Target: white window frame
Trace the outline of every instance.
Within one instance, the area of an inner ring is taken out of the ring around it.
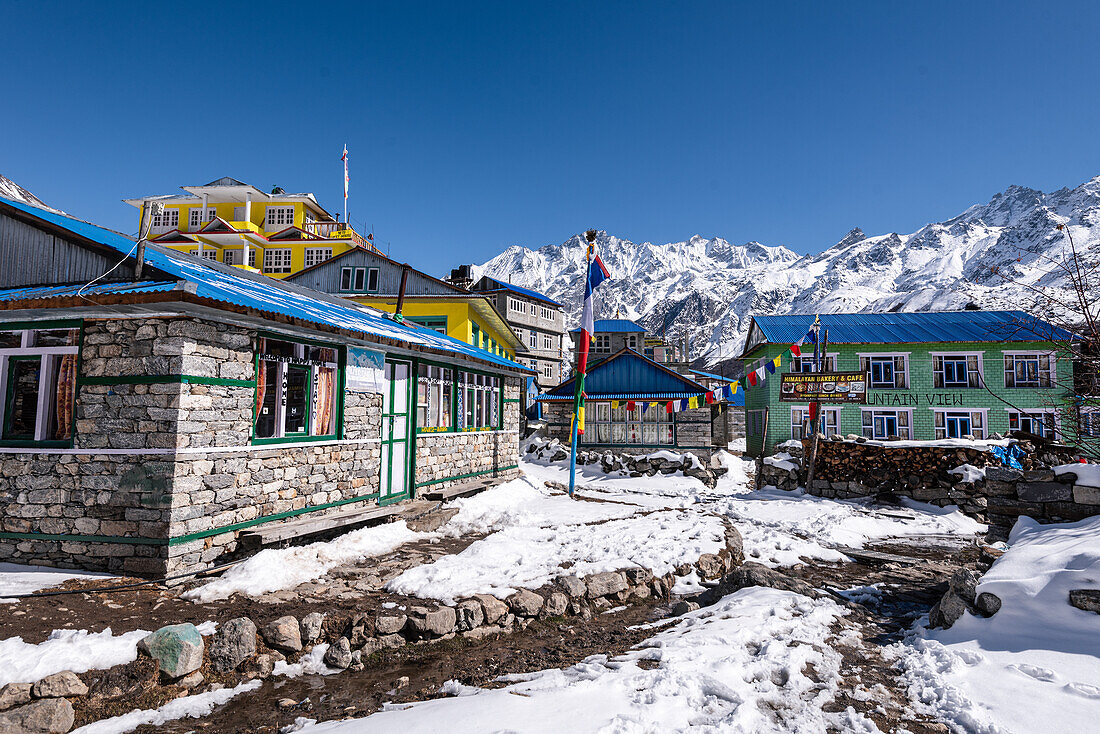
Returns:
[[[933,389],[940,390],[973,389],[980,389],[984,383],[984,351],[938,351],[928,353],[932,361]],[[946,370],[944,364],[937,370],[936,359],[959,358],[964,358],[967,362],[967,385],[961,385],[955,384],[947,385],[946,378]],[[977,358],[977,384],[970,385],[970,374],[969,360],[972,356]],[[936,375],[941,375],[942,386],[936,386]]]
[[[151,214],[151,221],[150,232],[154,232],[161,233],[171,231],[179,228],[179,219],[180,209],[177,207],[164,207],[159,214],[157,213]]]
[[[1082,435],[1094,438],[1100,438],[1100,407],[1087,407],[1080,410],[1080,427]]]
[[[888,389],[911,389],[911,352],[869,352],[856,354],[859,361],[859,369],[867,375],[867,389],[883,390]],[[899,387],[897,378],[898,372],[896,364],[892,367],[893,377],[893,387],[878,387],[873,384],[871,378],[871,360],[878,358],[889,358],[893,359],[899,357],[903,359],[903,365],[904,385]],[[866,371],[863,368],[863,358],[868,359]]]
[[[790,372],[798,372],[803,373],[812,371],[812,369],[803,369],[804,366],[813,366],[813,355],[804,353],[801,357],[792,357]],[[824,372],[836,372],[839,355],[836,351],[825,355],[825,367]]]
[[[294,225],[294,212],[295,208],[293,205],[285,206],[281,205],[277,206],[273,206],[269,205],[266,209],[265,214],[265,229],[268,231],[275,231],[275,227],[281,230]]]
[[[861,408],[860,415],[860,434],[874,440],[886,440],[890,434],[879,436],[874,435],[875,424],[874,420],[877,416],[885,418],[890,415],[894,416],[898,431],[897,435],[903,440],[912,440],[914,435],[913,410],[905,408],[881,408],[876,406],[872,407]],[[867,435],[865,417],[869,412],[871,416],[871,435]],[[902,414],[906,415],[906,425],[902,425],[900,418]],[[902,435],[903,428],[908,433],[907,437]],[[878,416],[874,414],[882,414]]]
[[[263,267],[263,273],[290,273],[292,270],[292,248],[268,248],[264,250]]]
[[[791,406],[791,438],[797,440],[805,437],[809,430],[809,406]],[[828,436],[839,433],[841,407],[822,407],[820,413],[824,435]]]
[[[553,313],[551,309],[544,307],[540,307],[540,318],[547,321],[553,321]]]
[[[319,247],[315,248],[304,248],[304,267],[310,267],[313,265],[318,264],[332,258],[333,252],[331,247]]]
[[[204,209],[200,206],[190,208],[189,215],[189,231],[195,231],[199,229],[205,224],[213,220],[217,216],[214,207],[208,207],[205,212],[206,216],[204,216]]]
[[[979,440],[984,439],[989,433],[988,408],[980,408],[959,406],[952,408],[930,408],[933,414],[933,433],[935,440],[942,440],[948,438],[947,431],[948,414],[967,414],[970,421],[970,434]],[[980,414],[982,424],[975,433],[974,414]],[[938,415],[943,415],[944,427],[937,426]],[[959,438],[966,434],[960,434]]]
[[[545,379],[552,380],[553,378],[553,365],[550,363],[545,363],[542,368],[542,374]]]
[[[1056,354],[1049,350],[1013,350],[1003,352],[1004,363],[1004,385],[1006,389],[1022,389],[1026,390],[1049,389],[1056,387],[1057,371],[1057,361]],[[1013,379],[1014,384],[1009,387],[1008,382],[1009,369],[1008,360],[1013,359],[1013,375],[1015,375],[1015,362],[1017,358],[1034,359],[1038,362],[1043,355],[1049,358],[1049,368],[1047,372],[1048,385],[1042,385],[1042,376],[1037,367],[1036,380],[1037,384],[1033,385],[1028,384],[1020,385]]]
[[[553,344],[553,340],[552,336],[543,333],[541,342],[543,351],[551,351],[554,349]]]
[[[538,339],[538,333],[533,330],[528,333],[528,341],[529,347],[533,349],[537,349]]]
[[[596,334],[593,338],[593,353],[611,353],[611,339],[609,334]]]
[[[508,310],[521,314],[526,314],[527,312],[526,304],[522,301],[513,297],[508,297]]]
[[[1010,431],[1017,430],[1022,430],[1023,418],[1034,420],[1036,418],[1049,416],[1053,419],[1051,428],[1052,434],[1049,438],[1056,439],[1062,435],[1062,421],[1058,411],[1052,408],[1042,408],[1023,411],[1005,408],[1008,418]],[[1017,417],[1018,423],[1016,428],[1012,428],[1012,420],[1013,416]],[[1084,424],[1085,411],[1082,411],[1082,424]],[[1095,411],[1096,418],[1100,418],[1100,411]],[[1098,428],[1100,428],[1100,420],[1098,421]],[[1042,435],[1046,437],[1045,433],[1036,435]],[[1034,431],[1027,431],[1034,434]],[[1046,421],[1042,421],[1046,426]]]
[[[23,356],[40,357],[39,368],[35,431],[33,441],[38,442],[54,440],[45,435],[49,422],[51,399],[56,397],[56,385],[53,380],[55,362],[65,355],[78,355],[80,348],[80,337],[78,333],[78,344],[67,346],[33,347],[34,334],[38,331],[73,330],[81,331],[79,327],[69,327],[48,327],[40,329],[10,329],[0,328],[3,332],[20,332],[20,347],[0,348],[0,440],[2,440],[2,431],[6,418],[10,358]]]

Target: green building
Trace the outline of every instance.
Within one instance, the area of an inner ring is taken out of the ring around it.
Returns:
[[[822,405],[823,434],[860,435],[875,439],[931,440],[971,436],[979,439],[1017,429],[1073,441],[1072,362],[1058,355],[1055,342],[1070,339],[1070,335],[1019,311],[963,311],[945,312],[820,315],[821,327],[828,332],[825,371],[862,372],[866,375],[866,404]],[[752,456],[774,454],[777,444],[801,437],[809,431],[808,405],[780,401],[780,373],[812,371],[812,343],[803,344],[801,357],[793,357],[789,347],[804,337],[814,322],[815,315],[754,316],[741,359],[748,371],[781,354],[781,368],[745,395],[747,453]]]

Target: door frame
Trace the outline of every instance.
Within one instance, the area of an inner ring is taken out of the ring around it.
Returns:
[[[380,454],[379,477],[379,505],[385,505],[400,501],[411,497],[411,488],[413,481],[415,446],[415,411],[413,402],[416,374],[414,370],[415,364],[414,360],[393,359],[386,357],[385,365],[403,364],[407,366],[406,393],[405,399],[406,407],[404,415],[406,428],[405,438],[395,441],[391,434],[387,441],[384,422],[402,414],[393,412],[394,398],[396,394],[396,380],[392,379],[386,380],[385,388],[388,392],[383,397],[380,431],[381,451],[387,452],[386,475],[381,471],[382,463]],[[401,492],[390,492],[395,443],[404,443],[406,448],[405,463],[405,485]],[[389,413],[386,408],[388,402]]]

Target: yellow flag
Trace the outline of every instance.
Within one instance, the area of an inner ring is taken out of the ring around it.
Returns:
[[[777,370],[781,365],[781,355],[778,355],[774,358],[773,363]]]
[[[731,393],[736,394],[739,388],[739,381],[736,381],[731,384]]]
[[[583,433],[585,429],[585,407],[583,404],[579,407],[578,414],[578,433]]]
[[[695,396],[690,396],[688,402],[688,409],[694,409],[698,407],[698,398]]]
[[[616,400],[611,400],[611,405],[612,409],[618,409],[620,401]]]

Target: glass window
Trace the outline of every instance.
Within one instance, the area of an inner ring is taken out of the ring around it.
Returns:
[[[907,372],[907,356],[862,356],[861,361],[861,368],[868,376],[870,387],[874,389],[903,389],[908,387]]]
[[[979,439],[984,437],[984,413],[980,411],[935,411],[934,418],[935,439],[956,438],[962,438],[969,435]]]
[[[622,401],[617,407],[613,407],[609,401],[589,402],[586,407],[586,432],[583,440],[587,443],[635,445],[671,445],[673,441],[673,431],[672,416],[666,413],[664,401],[653,405],[643,401],[636,402],[634,410],[627,410],[627,401]]]
[[[336,348],[310,345],[276,339],[262,338],[258,366],[254,432],[257,439],[288,438],[307,436],[334,436],[337,432],[338,387],[339,379],[338,352]]]
[[[0,435],[5,440],[39,442],[69,441],[72,436],[79,329],[47,329],[0,332],[0,375],[6,375],[0,400],[0,413],[2,420]]]
[[[463,415],[464,421],[461,427],[465,430],[486,429],[495,429],[500,427],[499,397],[500,385],[500,377],[463,372],[459,372],[458,386],[461,400],[464,410]]]
[[[949,389],[974,388],[980,387],[980,369],[977,355],[934,355],[933,360],[933,388]]]
[[[352,288],[353,268],[349,267],[341,267],[340,291],[345,292],[350,291]]]
[[[1048,388],[1052,386],[1054,360],[1050,354],[1006,354],[1004,358],[1005,362],[1005,388]]]
[[[611,349],[611,343],[610,336],[605,334],[597,334],[594,338],[594,342],[593,351],[596,353],[610,353]]]
[[[417,397],[417,425],[421,430],[432,431],[445,431],[451,429],[452,402],[454,373],[451,369],[432,365],[422,364],[418,368]]]
[[[366,269],[359,267],[354,269],[354,274],[353,291],[363,291],[365,287]]]
[[[304,251],[304,267],[310,267],[324,261],[332,257],[332,248],[306,248]]]
[[[263,269],[265,273],[287,273],[291,272],[291,250],[287,248],[280,248],[276,249],[264,249]]]
[[[1055,438],[1056,428],[1054,413],[1042,411],[1030,414],[1017,412],[1009,412],[1009,428],[1013,431],[1023,431],[1051,439]],[[1083,429],[1087,428],[1088,424],[1086,420],[1088,413],[1083,415]],[[1091,435],[1086,431],[1084,435]]]
[[[165,208],[159,213],[153,213],[152,218],[151,229],[164,231],[178,228],[179,222],[179,208]]]
[[[194,230],[200,229],[202,225],[211,221],[217,216],[214,207],[209,207],[206,211],[205,217],[201,206],[190,209],[189,214],[189,229]]]
[[[814,359],[811,353],[811,355],[792,358],[790,372],[814,372]],[[822,371],[829,372],[836,371],[836,363],[837,355],[833,354],[825,357]]]
[[[865,437],[876,439],[887,439],[895,436],[901,439],[910,439],[910,411],[900,410],[881,411],[877,410],[863,410],[862,415],[862,432]]]
[[[369,292],[375,292],[379,290],[379,269],[375,267],[367,268],[366,289]]]
[[[285,228],[293,225],[294,217],[294,206],[268,206],[266,210],[266,225],[269,229],[274,227]]]

